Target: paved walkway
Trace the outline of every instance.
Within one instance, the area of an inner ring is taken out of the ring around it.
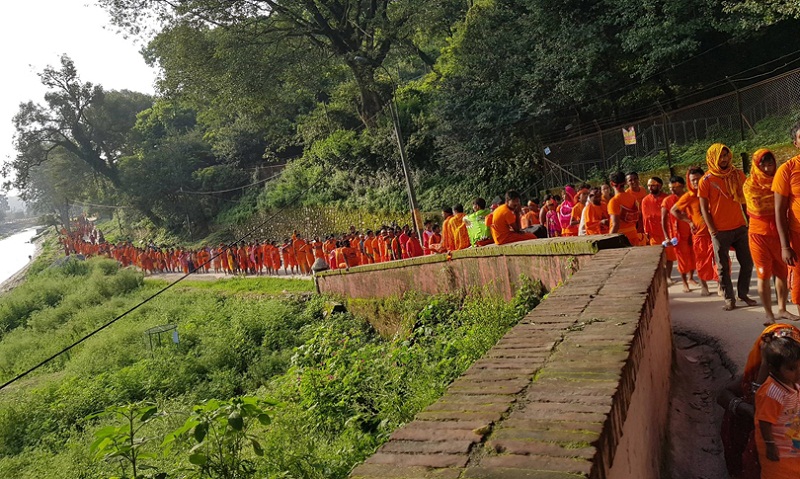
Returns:
[[[745,364],[749,351],[755,340],[763,329],[764,311],[757,293],[757,279],[754,272],[751,284],[750,297],[758,301],[758,306],[746,307],[740,300],[737,304],[738,308],[732,311],[723,311],[723,299],[714,294],[708,297],[700,297],[699,286],[689,293],[683,293],[681,283],[671,286],[669,290],[672,325],[675,332],[690,332],[716,341],[724,354],[737,368],[740,373]],[[734,286],[738,273],[738,264],[732,255]],[[715,292],[718,285],[714,282],[710,282],[710,289]],[[790,304],[789,311],[797,314],[796,306]],[[679,279],[677,268],[673,273],[673,279]],[[773,312],[777,312],[777,306],[773,305]]]

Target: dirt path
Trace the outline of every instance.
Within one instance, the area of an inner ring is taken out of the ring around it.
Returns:
[[[665,477],[676,479],[728,479],[719,432],[723,410],[716,403],[716,396],[743,368],[750,349],[763,328],[763,309],[760,304],[754,307],[741,307],[729,312],[722,311],[723,301],[718,296],[700,297],[698,290],[683,294],[681,286],[676,284],[669,289],[671,318],[674,332],[675,354],[672,389],[669,446]],[[757,298],[755,274],[751,286],[751,297]],[[735,265],[733,278],[737,279],[738,271]],[[713,291],[717,283],[710,283]]]
[[[667,477],[675,479],[715,479],[727,477],[721,441],[719,435],[719,427],[723,411],[716,404],[716,394],[730,381],[732,373],[725,365],[713,341],[707,338],[691,337],[681,333],[675,333],[674,337],[675,347],[670,418],[671,423],[669,444]]]

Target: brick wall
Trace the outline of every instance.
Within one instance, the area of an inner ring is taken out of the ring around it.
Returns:
[[[579,477],[602,479],[633,478],[658,478],[662,446],[666,431],[672,344],[666,284],[660,269],[663,249],[657,247],[602,250],[500,340],[498,344],[451,385],[443,397],[418,414],[415,420],[394,432],[387,443],[351,473],[351,478],[496,478],[563,479]]]
[[[440,254],[405,260],[355,267],[348,271],[340,270],[326,271],[315,276],[318,291],[327,294],[336,294],[351,298],[379,298],[402,294],[411,290],[431,294],[445,293],[476,287],[486,287],[508,299],[512,298],[520,274],[540,280],[549,291],[587,263],[598,251],[622,247],[628,244],[623,235],[605,235],[603,236],[556,238],[522,242],[503,246],[489,246],[454,252],[451,256]]]

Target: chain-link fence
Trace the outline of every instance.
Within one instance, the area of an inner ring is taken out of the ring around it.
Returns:
[[[749,132],[755,132],[757,123],[767,118],[787,115],[800,106],[800,68],[745,87],[737,88],[734,82],[729,82],[731,92],[704,101],[670,111],[662,111],[656,115],[608,128],[602,128],[598,122],[583,127],[576,137],[548,144],[546,151],[545,173],[537,186],[538,190],[563,186],[562,180],[565,173],[573,178],[587,179],[601,176],[604,172],[621,167],[625,160],[648,157],[664,152],[671,146],[686,145],[699,140],[718,140],[734,135],[736,140],[744,140]],[[634,127],[636,144],[625,145],[623,129]],[[787,131],[780,134],[788,140]],[[561,168],[554,168],[551,161]]]

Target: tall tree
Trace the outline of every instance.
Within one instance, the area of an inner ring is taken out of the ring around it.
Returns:
[[[99,0],[111,14],[114,22],[122,28],[139,32],[148,17],[157,17],[166,28],[181,25],[222,28],[236,30],[253,42],[266,46],[296,39],[300,39],[337,58],[347,66],[356,82],[360,96],[358,108],[363,123],[369,127],[375,126],[375,118],[388,100],[387,88],[376,80],[376,72],[382,67],[392,47],[399,42],[414,42],[404,28],[414,10],[406,6],[416,0],[393,1],[389,0],[329,0],[186,0],[178,3],[159,0]]]
[[[55,151],[63,150],[117,187],[121,186],[117,165],[118,158],[129,151],[126,136],[134,124],[138,113],[152,104],[152,99],[147,95],[127,91],[106,93],[101,86],[81,81],[72,60],[65,55],[61,57],[61,69],[56,69],[49,66],[39,75],[43,84],[48,88],[45,98],[46,105],[37,104],[31,101],[20,105],[20,109],[13,120],[16,131],[14,145],[18,153],[14,159],[3,166],[4,177],[13,171],[15,175],[13,186],[21,190],[25,189],[28,183],[31,169],[47,162]]]

